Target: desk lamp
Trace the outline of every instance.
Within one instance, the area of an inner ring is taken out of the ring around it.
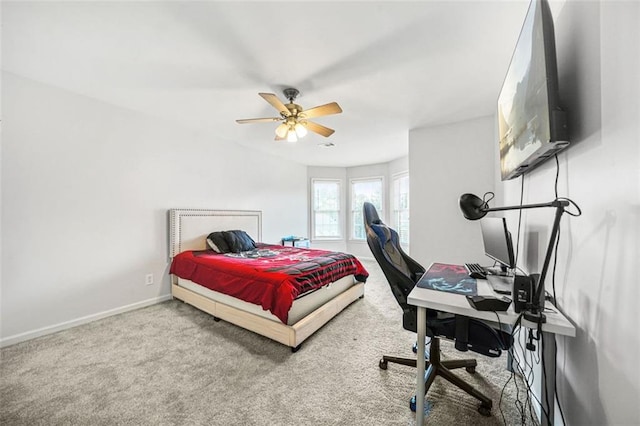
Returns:
[[[489,212],[497,211],[516,210],[549,207],[556,207],[555,217],[543,266],[538,283],[536,285],[530,307],[524,313],[524,318],[529,321],[539,324],[546,321],[541,300],[542,294],[545,288],[544,284],[558,232],[561,216],[565,211],[565,207],[570,206],[570,201],[563,199],[556,199],[550,202],[546,203],[489,208],[488,202],[473,194],[465,193],[459,199],[459,206],[465,218],[469,220],[477,220],[482,218]]]

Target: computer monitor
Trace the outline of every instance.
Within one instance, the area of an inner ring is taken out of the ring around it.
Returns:
[[[480,221],[482,233],[485,255],[499,263],[502,270],[505,272],[509,269],[515,269],[515,259],[511,235],[508,230],[505,218],[484,217]]]

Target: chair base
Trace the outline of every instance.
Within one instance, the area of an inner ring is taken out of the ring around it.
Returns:
[[[471,374],[475,373],[475,368],[478,362],[474,359],[454,360],[442,361],[440,357],[440,339],[436,337],[431,339],[429,353],[429,360],[425,362],[425,396],[436,376],[441,376],[481,402],[478,411],[485,416],[491,416],[492,400],[480,392],[471,385],[451,372],[450,370],[464,367]],[[417,368],[417,359],[402,358],[389,356],[383,356],[379,363],[380,368],[386,371],[388,362]],[[412,410],[415,411],[415,402],[412,406]]]

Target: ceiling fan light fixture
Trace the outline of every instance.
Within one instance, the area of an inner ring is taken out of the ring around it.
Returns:
[[[286,123],[282,123],[276,128],[275,133],[279,138],[283,138],[287,137],[288,131],[289,131],[289,127]]]
[[[298,138],[295,131],[290,129],[287,134],[287,141],[290,142],[297,142]]]
[[[295,132],[298,138],[302,138],[308,134],[306,127],[301,123],[299,122],[294,125]]]

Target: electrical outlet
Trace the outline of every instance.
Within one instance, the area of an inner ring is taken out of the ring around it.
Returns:
[[[148,285],[152,285],[154,283],[154,279],[153,274],[147,274],[145,277],[145,284]]]

